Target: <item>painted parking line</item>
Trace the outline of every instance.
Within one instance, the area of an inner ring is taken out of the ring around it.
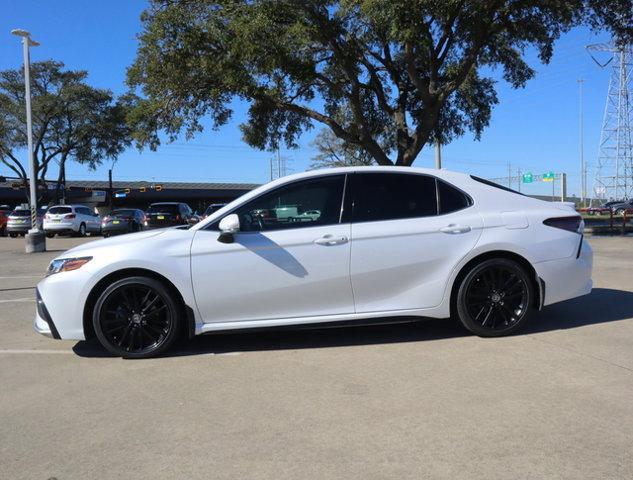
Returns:
[[[12,299],[0,300],[0,303],[21,302],[33,302],[36,300],[32,297],[27,297],[29,298],[22,298]]]
[[[5,279],[17,279],[36,278],[45,278],[41,275],[18,275],[14,276],[0,276],[0,280]]]
[[[0,349],[0,354],[69,354],[76,355],[72,350],[47,350],[41,349],[43,350],[27,349]]]

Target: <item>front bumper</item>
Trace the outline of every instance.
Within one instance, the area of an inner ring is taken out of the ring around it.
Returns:
[[[34,322],[34,330],[38,333],[51,338],[57,339],[61,338],[53,321],[41,297],[39,290],[36,288],[36,316]]]

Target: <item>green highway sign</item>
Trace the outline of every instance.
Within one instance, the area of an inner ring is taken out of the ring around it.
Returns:
[[[546,182],[550,182],[554,181],[555,177],[555,173],[551,171],[550,172],[544,173],[542,176],[542,181]]]
[[[533,181],[533,174],[530,172],[528,172],[522,175],[522,182],[525,183],[532,183]]]

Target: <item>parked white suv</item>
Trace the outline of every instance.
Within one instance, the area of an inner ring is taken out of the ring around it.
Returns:
[[[99,233],[101,230],[101,217],[95,213],[88,207],[80,205],[57,205],[49,208],[44,218],[43,226],[48,237],[54,237],[55,234],[77,234],[82,237],[87,233]]]

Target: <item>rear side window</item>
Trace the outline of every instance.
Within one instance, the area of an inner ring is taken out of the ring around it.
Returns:
[[[53,207],[48,210],[49,215],[50,214],[65,214],[72,213],[72,208],[70,207]]]
[[[469,207],[471,204],[471,199],[463,192],[441,180],[437,180],[439,203],[439,214],[445,214],[457,211]]]
[[[353,180],[353,200],[352,213],[354,222],[365,222],[411,218],[431,216],[437,215],[437,199],[435,181],[433,177],[415,174],[385,173],[359,173],[350,176]]]

